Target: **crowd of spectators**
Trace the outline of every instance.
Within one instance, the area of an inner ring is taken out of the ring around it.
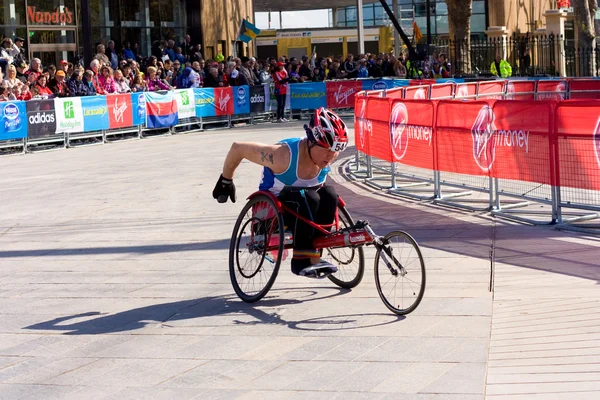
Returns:
[[[294,57],[270,57],[265,60],[257,60],[253,57],[225,57],[220,54],[212,59],[204,59],[201,45],[191,43],[190,36],[186,34],[185,41],[177,45],[174,40],[154,41],[150,56],[144,57],[140,54],[138,45],[125,42],[121,48],[117,49],[113,40],[97,45],[94,58],[86,68],[80,63],[72,63],[62,59],[58,66],[52,65],[42,66],[38,57],[28,61],[23,47],[24,39],[17,37],[14,41],[7,37],[2,41],[0,49],[0,101],[39,99],[58,97],[100,95],[121,93],[170,90],[176,88],[221,87],[247,85],[251,86],[274,83],[277,100],[284,102],[288,84],[342,79],[394,77],[405,78],[411,74],[410,64],[402,54],[398,59],[391,54],[362,54],[355,58],[351,53],[346,57],[319,57],[315,54],[298,59]],[[441,54],[425,73],[425,78],[448,77],[449,65],[445,55]],[[283,119],[283,102],[281,111],[277,119]]]

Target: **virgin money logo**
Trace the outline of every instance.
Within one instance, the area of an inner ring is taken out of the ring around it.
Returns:
[[[461,85],[459,86],[457,85],[456,97],[467,97],[469,96],[468,89],[465,85]]]
[[[396,103],[393,108],[390,119],[390,128],[391,148],[396,160],[402,159],[406,153],[408,145],[408,132],[405,133],[408,121],[408,112],[406,106],[402,103]]]
[[[371,123],[364,120],[366,111],[366,107],[367,101],[365,100],[360,100],[358,108],[357,119],[358,124],[358,128],[357,132],[360,144],[362,149],[364,149],[365,143],[365,136],[366,132],[365,131],[367,123]]]
[[[219,98],[219,104],[218,104],[220,111],[224,112],[227,111],[227,107],[229,102],[231,98],[231,97],[228,93],[223,97]]]
[[[124,114],[127,109],[127,103],[122,101],[119,105],[118,98],[115,98],[113,110],[113,116],[115,121],[121,123],[124,121]]]
[[[334,93],[334,96],[335,100],[338,105],[342,105],[343,104],[348,105],[350,97],[354,94],[355,90],[352,88],[348,88],[347,90],[343,91],[343,85],[340,84],[337,89]]]
[[[596,157],[599,165],[600,167],[600,118],[599,120],[594,133],[594,137],[593,140]]]
[[[420,88],[415,92],[414,97],[414,99],[426,99],[426,92],[424,88]]]
[[[495,144],[494,135],[496,131],[494,123],[494,115],[493,111],[489,106],[485,105],[480,110],[471,130],[473,141],[473,155],[476,163],[482,170],[488,172],[492,166],[495,158]]]

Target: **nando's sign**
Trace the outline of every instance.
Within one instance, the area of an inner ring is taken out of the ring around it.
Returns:
[[[39,9],[35,6],[27,6],[27,20],[30,25],[58,25],[62,24],[67,25],[74,25],[74,20],[73,13],[66,7],[64,7],[62,12],[58,7],[52,12],[47,11],[43,11]]]

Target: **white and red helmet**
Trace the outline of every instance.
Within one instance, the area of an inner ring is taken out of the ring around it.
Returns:
[[[315,111],[315,115],[311,119],[309,126],[305,125],[308,140],[317,145],[335,152],[340,152],[344,150],[348,143],[348,138],[346,125],[342,119],[336,114],[327,108],[321,107]]]

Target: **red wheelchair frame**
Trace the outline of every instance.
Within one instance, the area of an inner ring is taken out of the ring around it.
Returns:
[[[256,191],[247,198],[249,200],[257,196],[262,195],[270,198],[277,207],[277,212],[282,214],[289,213],[325,235],[314,239],[313,244],[315,249],[346,247],[349,246],[357,246],[373,242],[373,237],[365,229],[358,229],[353,231],[341,232],[339,224],[339,211],[336,207],[334,223],[330,224],[317,224],[296,212],[284,204],[272,193],[268,191]],[[271,251],[276,250],[280,247],[278,243],[269,243],[265,251]],[[347,205],[342,198],[338,195],[338,206],[343,208]],[[293,240],[292,243],[285,244],[284,248],[288,249],[293,247]],[[272,230],[267,236],[274,238]],[[335,231],[331,232],[331,227],[335,227]]]

